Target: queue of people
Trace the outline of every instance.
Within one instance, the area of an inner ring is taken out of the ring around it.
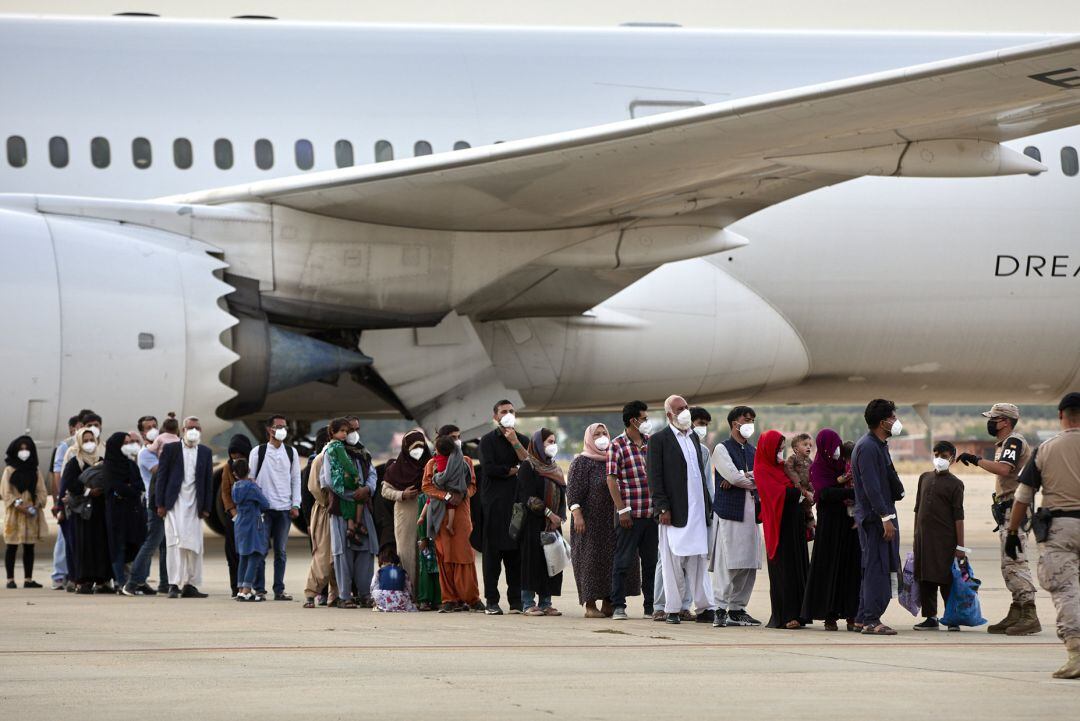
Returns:
[[[566,561],[573,565],[577,596],[587,618],[628,619],[627,598],[642,595],[644,616],[655,621],[708,623],[715,628],[763,625],[747,609],[764,556],[770,587],[769,627],[796,630],[822,620],[824,629],[887,636],[898,633],[882,621],[900,574],[900,532],[895,504],[906,494],[889,454],[888,440],[903,431],[893,402],[876,398],[865,408],[866,435],[847,443],[832,428],[789,437],[772,428],[758,435],[754,409],[738,405],[726,415],[728,437],[711,450],[704,445],[712,415],[675,394],[664,401],[664,425],[655,424],[644,401],[625,404],[620,435],[597,422],[584,429],[583,450],[563,471],[553,430],[519,433],[514,405],[505,399],[493,405],[493,429],[479,440],[479,480],[455,425],[439,427],[433,443],[420,428],[410,431],[380,478],[354,416],[333,419],[316,437],[315,451],[305,464],[288,439],[288,419],[278,414],[266,419],[266,442],[255,446],[242,434],[230,440],[227,459],[216,468],[196,417],[139,418],[136,430],[103,435],[101,417],[87,409],[70,420],[71,435],[57,446],[47,482],[32,438],[23,435],[8,444],[0,489],[5,511],[7,589],[15,588],[15,563],[22,548],[25,589],[42,587],[33,577],[35,545],[45,534],[48,495],[60,527],[53,555],[53,589],[87,593],[203,598],[203,525],[218,499],[233,521],[225,543],[233,597],[242,603],[268,600],[265,565],[273,553],[272,599],[290,602],[285,586],[288,530],[303,508],[302,485],[314,498],[308,525],[312,551],[302,605],[404,611],[479,611],[502,616],[501,575],[510,613],[557,617]],[[1013,404],[997,404],[984,414],[997,445],[994,461],[963,453],[943,440],[933,446],[933,469],[919,477],[915,507],[914,574],[921,587],[922,632],[939,629],[938,597],[949,603],[954,563],[964,563],[964,483],[950,471],[959,462],[997,475],[994,512],[1001,530],[1001,572],[1013,599],[1008,616],[987,630],[1017,636],[1041,631],[1034,604],[1035,588],[1025,554],[1031,532],[1040,546],[1039,577],[1058,609],[1058,632],[1070,653],[1057,678],[1080,678],[1080,395],[1072,392],[1058,406],[1063,432],[1033,452],[1016,428],[1021,413]],[[159,555],[159,584],[155,590],[147,582],[155,552]],[[483,597],[475,563],[474,543],[482,552]],[[1031,514],[1034,491],[1042,488],[1045,507]],[[378,502],[391,509],[380,523]],[[569,519],[569,545],[560,537]]]

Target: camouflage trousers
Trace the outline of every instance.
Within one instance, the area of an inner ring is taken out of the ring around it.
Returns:
[[[1050,593],[1057,612],[1057,634],[1062,641],[1080,637],[1080,518],[1054,518],[1051,524],[1047,540],[1039,544],[1040,556],[1038,567],[1038,577],[1043,588]]]
[[[999,532],[1000,546],[1001,571],[1006,587],[1011,594],[1013,602],[1019,604],[1034,603],[1036,592],[1032,573],[1025,553],[1030,540],[1030,532],[1021,531],[1019,536],[1021,541],[1021,547],[1017,560],[1011,559],[1005,552],[1006,529],[1002,528]]]

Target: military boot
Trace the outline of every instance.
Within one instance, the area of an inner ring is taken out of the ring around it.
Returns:
[[[1053,674],[1053,678],[1066,679],[1073,679],[1080,678],[1080,638],[1071,638],[1066,641],[1066,648],[1068,652],[1068,659],[1064,665]]]
[[[1022,605],[1020,611],[1020,618],[1011,626],[1007,628],[1006,634],[1012,636],[1022,636],[1035,634],[1041,632],[1042,628],[1036,612],[1036,608],[1034,602],[1030,602]]]
[[[1007,629],[1016,623],[1020,617],[1021,604],[1014,602],[1010,606],[1008,613],[1005,618],[995,624],[988,626],[987,631],[992,634],[1002,634],[1006,633]]]

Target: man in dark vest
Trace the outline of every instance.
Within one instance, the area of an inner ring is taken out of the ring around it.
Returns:
[[[762,543],[757,511],[757,494],[753,476],[755,446],[749,442],[755,431],[754,424],[756,415],[752,407],[736,406],[727,415],[731,437],[716,446],[712,456],[715,489],[713,509],[718,519],[712,550],[716,603],[714,627],[733,626],[760,626],[761,622],[749,615],[746,610],[756,579],[756,574],[761,565]]]

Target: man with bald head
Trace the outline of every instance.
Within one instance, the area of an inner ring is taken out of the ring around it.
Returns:
[[[665,610],[667,623],[679,623],[684,588],[692,598],[699,617],[704,621],[711,621],[714,612],[712,587],[708,575],[708,527],[712,514],[710,495],[706,484],[708,477],[698,437],[692,430],[691,414],[687,401],[680,396],[670,396],[665,402],[665,411],[669,426],[650,438],[647,462],[649,491],[659,526],[659,552],[665,596]]]

